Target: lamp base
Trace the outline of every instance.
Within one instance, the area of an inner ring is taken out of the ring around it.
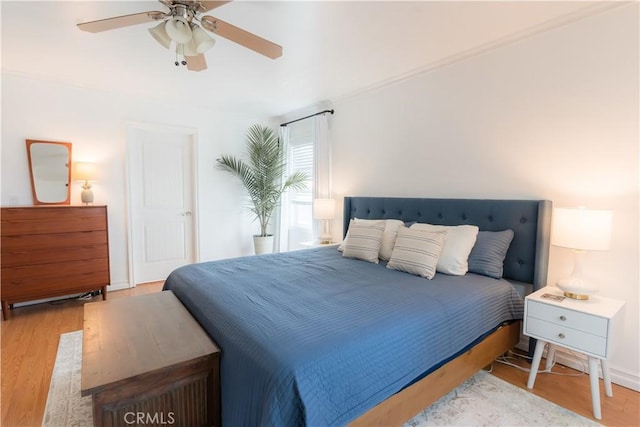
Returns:
[[[84,189],[81,193],[81,202],[87,205],[93,203],[94,199],[94,197],[93,193],[91,189]]]
[[[593,283],[580,277],[573,276],[559,280],[555,285],[560,289],[561,289],[566,297],[578,300],[588,300],[589,296],[598,292],[598,287]]]
[[[589,299],[589,295],[579,294],[566,291],[564,291],[564,296],[566,296],[566,297],[578,300],[587,300]]]
[[[324,245],[325,244],[330,244],[332,236],[329,234],[322,233],[318,238],[319,243]]]

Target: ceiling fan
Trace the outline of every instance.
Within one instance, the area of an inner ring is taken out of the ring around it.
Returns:
[[[155,21],[161,21],[158,25],[148,30],[155,40],[168,50],[175,43],[176,58],[175,65],[186,65],[190,71],[201,71],[207,68],[206,60],[203,54],[215,44],[215,39],[211,38],[204,29],[250,49],[272,59],[282,56],[282,47],[272,42],[212,16],[202,14],[230,2],[222,1],[158,0],[170,11],[150,11],[120,16],[77,24],[81,30],[94,33]],[[181,55],[182,60],[178,60]]]

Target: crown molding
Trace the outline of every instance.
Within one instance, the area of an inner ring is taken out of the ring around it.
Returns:
[[[636,1],[605,0],[592,2],[587,6],[579,10],[541,23],[522,30],[446,57],[423,66],[378,82],[351,92],[333,98],[333,103],[338,104],[403,82],[429,73],[435,70],[467,60],[520,42],[533,37],[574,23],[590,17],[595,16],[619,8],[636,4]]]

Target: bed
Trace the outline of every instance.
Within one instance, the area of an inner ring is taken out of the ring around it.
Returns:
[[[504,262],[503,280],[470,273],[460,277],[437,273],[432,280],[385,268],[385,262],[375,264],[345,257],[333,247],[329,247],[196,264],[177,269],[168,278],[163,289],[171,289],[221,349],[222,425],[389,425],[402,423],[518,342],[523,300],[513,284],[538,288],[546,283],[551,205],[549,201],[348,197],[344,198],[344,232],[352,219],[399,219],[403,221],[447,225],[475,224],[483,231],[513,230],[514,236]]]

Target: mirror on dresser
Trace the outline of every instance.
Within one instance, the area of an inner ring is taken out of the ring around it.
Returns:
[[[72,158],[72,144],[65,142],[57,142],[33,140],[26,140],[28,158],[33,198],[35,205],[51,204],[54,205],[70,204],[70,187],[71,171],[70,167]]]

